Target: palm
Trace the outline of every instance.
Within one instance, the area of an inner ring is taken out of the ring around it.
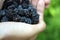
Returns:
[[[0,31],[2,31],[0,34],[0,38],[1,38],[5,37],[6,33],[8,37],[8,35],[11,36],[17,36],[21,38],[26,39],[33,37],[39,32],[43,30],[45,28],[45,24],[43,20],[43,13],[45,5],[44,6],[44,1],[42,0],[31,0],[33,1],[30,0],[30,1],[37,10],[37,13],[40,15],[39,20],[39,24],[35,25],[25,24],[27,23],[20,23],[22,22],[18,23],[19,22],[15,23],[17,22],[12,22],[0,23]]]

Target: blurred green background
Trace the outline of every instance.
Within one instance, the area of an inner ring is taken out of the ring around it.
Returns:
[[[45,15],[44,14],[44,19],[47,25],[46,28],[46,30],[38,34],[38,36],[36,40],[60,40],[60,0],[51,0],[51,1],[50,5],[48,9],[45,9],[44,13]]]

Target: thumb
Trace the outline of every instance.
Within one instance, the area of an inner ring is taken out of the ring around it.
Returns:
[[[0,0],[0,10],[2,6],[4,1],[6,0]]]
[[[35,25],[34,30],[37,32],[35,33],[40,32],[45,29],[46,25],[43,18],[44,13],[43,15],[44,9],[44,1],[43,0],[39,0],[37,6],[37,12],[40,16],[39,17],[39,24]]]

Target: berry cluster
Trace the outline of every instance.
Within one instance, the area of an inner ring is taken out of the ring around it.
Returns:
[[[38,16],[37,12],[35,8],[34,9],[31,3],[30,4],[29,0],[21,0],[23,1],[17,0],[5,0],[5,3],[4,1],[3,6],[1,10],[0,11],[0,22],[6,22],[11,21],[18,22],[22,22],[30,24],[38,24],[39,20],[39,14]]]

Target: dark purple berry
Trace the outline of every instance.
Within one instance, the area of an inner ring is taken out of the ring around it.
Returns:
[[[14,15],[13,17],[13,21],[18,22],[20,21],[21,17],[18,15]]]
[[[21,17],[20,22],[25,22],[26,17]]]
[[[7,22],[8,20],[8,19],[5,15],[1,20],[1,22]]]
[[[24,9],[24,13],[27,18],[28,16],[29,18],[30,14],[28,9]]]
[[[32,22],[30,18],[26,18],[25,21],[25,23],[31,24]]]

